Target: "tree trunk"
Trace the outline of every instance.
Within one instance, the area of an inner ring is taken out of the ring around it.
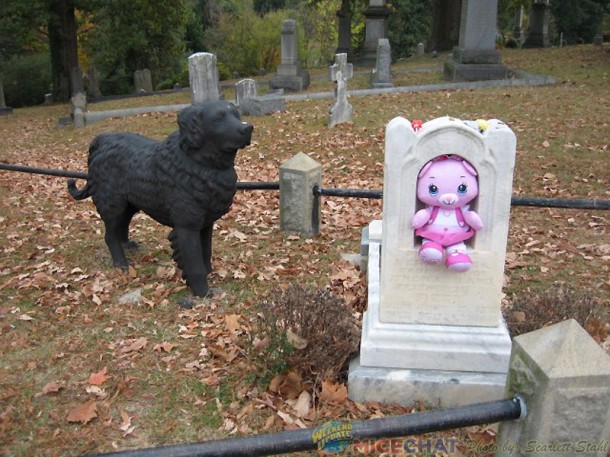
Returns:
[[[77,40],[77,28],[75,14],[74,0],[49,0],[49,18],[48,23],[50,50],[53,80],[53,93],[55,101],[67,101],[75,93],[82,90],[82,76],[79,71]]]
[[[461,8],[462,0],[432,0],[433,19],[432,30],[432,36],[428,47],[428,51],[448,51],[458,44],[461,18]]]

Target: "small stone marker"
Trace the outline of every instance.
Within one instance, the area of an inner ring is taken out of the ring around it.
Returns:
[[[372,86],[375,88],[382,88],[393,87],[391,72],[391,48],[388,38],[378,39],[377,59],[375,68],[373,69],[372,80]]]
[[[335,56],[335,62],[330,68],[330,76],[331,80],[336,81],[335,96],[335,102],[329,111],[329,119],[328,126],[332,127],[338,124],[352,121],[352,107],[347,100],[347,79],[353,78],[353,65],[347,62],[347,53],[342,53]]]
[[[500,309],[516,146],[515,135],[505,124],[496,120],[489,121],[483,133],[458,119],[444,117],[421,124],[397,117],[386,126],[384,188],[382,231],[369,229],[368,252],[368,308],[364,315],[360,356],[350,367],[349,396],[356,401],[380,401],[410,404],[418,400],[447,407],[502,398],[512,343],[501,316]],[[473,261],[473,269],[463,273],[452,272],[443,266],[424,265],[419,261],[418,252],[421,243],[412,226],[413,215],[419,210],[416,192],[417,177],[426,163],[444,154],[458,155],[469,162],[478,173],[479,194],[472,206],[482,218],[484,228],[466,242]]]
[[[574,456],[579,455],[605,457],[610,449],[609,443],[610,433],[610,357],[575,320],[571,319],[536,331],[518,336],[514,339],[506,392],[507,398],[518,394],[523,397],[527,406],[527,415],[520,421],[501,422],[496,442],[499,457],[534,455]]]
[[[152,79],[150,69],[146,69],[136,70],[134,73],[134,85],[136,94],[142,94],[140,93],[148,94],[153,92]]]
[[[192,104],[198,104],[207,101],[214,101],[220,99],[219,88],[219,80],[217,66],[217,60],[216,55],[205,52],[199,52],[189,56],[189,76]]]
[[[301,152],[282,164],[280,168],[280,227],[281,231],[297,232],[304,237],[313,237],[319,233],[320,213],[320,198],[312,193],[314,186],[321,186],[322,176],[322,166],[307,155]]]
[[[301,64],[298,57],[298,51],[296,21],[292,19],[288,19],[283,22],[281,30],[281,64],[278,66],[277,73],[269,82],[271,89],[284,89],[290,91],[301,91],[307,88],[310,82],[310,77],[308,72],[301,68]]]

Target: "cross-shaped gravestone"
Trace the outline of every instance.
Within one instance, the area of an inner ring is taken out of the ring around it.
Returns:
[[[345,81],[353,77],[353,64],[347,62],[347,53],[341,53],[335,55],[335,62],[330,68],[330,76],[331,80],[336,81],[342,79]],[[340,72],[340,75],[337,73]]]
[[[335,55],[335,63],[330,68],[330,79],[337,82],[335,93],[335,104],[330,108],[329,127],[342,123],[352,121],[352,107],[347,100],[347,79],[353,78],[353,64],[347,62],[347,53],[341,53]]]

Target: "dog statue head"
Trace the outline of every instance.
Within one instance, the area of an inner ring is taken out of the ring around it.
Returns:
[[[244,148],[250,144],[253,130],[253,126],[241,120],[238,110],[233,104],[225,101],[209,101],[186,108],[178,113],[178,119],[180,142],[181,147],[197,162],[205,162],[207,166],[214,165],[220,168],[226,168],[232,166],[237,150]]]

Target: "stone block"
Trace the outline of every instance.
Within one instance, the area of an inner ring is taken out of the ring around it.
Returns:
[[[515,338],[510,361],[510,369],[506,387],[506,396],[521,394],[527,406],[527,416],[519,421],[504,422],[500,426],[498,438],[498,456],[519,456],[532,455],[536,452],[546,455],[574,456],[579,455],[605,457],[610,449],[608,442],[610,435],[610,357],[575,320],[571,319]],[[517,452],[507,451],[512,446]]]
[[[503,64],[476,64],[472,63],[466,64],[460,63],[451,58],[447,58],[444,63],[444,79],[457,82],[477,81],[496,80],[506,79],[512,76],[511,70]]]
[[[321,186],[322,180],[322,166],[305,154],[301,152],[282,164],[280,168],[280,227],[281,231],[296,232],[305,237],[313,237],[319,233],[320,215],[320,198],[312,193],[314,186]]]
[[[276,112],[284,112],[286,109],[286,105],[284,97],[280,96],[267,95],[254,97],[243,100],[239,106],[239,110],[242,115],[261,116]]]

